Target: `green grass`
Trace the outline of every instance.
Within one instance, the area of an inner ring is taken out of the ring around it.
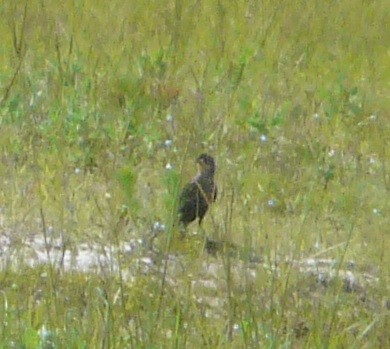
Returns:
[[[0,348],[200,348],[384,348],[389,346],[389,192],[390,188],[389,49],[389,11],[386,0],[324,2],[162,1],[47,1],[5,2],[0,5],[2,43],[0,50],[0,234],[12,240],[12,266],[2,265],[0,275]],[[25,246],[35,236],[63,236],[68,250],[75,251],[82,242],[117,248],[122,242],[146,237],[155,222],[164,222],[168,233],[155,238],[164,272],[134,272],[142,251],[133,256],[118,255],[119,271],[100,274],[63,271],[52,265],[23,268]],[[193,175],[195,157],[203,151],[216,156],[219,199],[204,221],[204,231],[211,237],[232,242],[248,254],[253,252],[265,259],[252,278],[244,276],[251,270],[245,258],[206,256],[199,238],[191,237],[182,242],[171,236],[178,188]],[[324,286],[289,263],[313,257],[334,260],[336,277]],[[341,275],[350,261],[356,262],[356,273],[376,279],[357,291],[346,292]],[[211,278],[204,263],[217,270]],[[164,260],[169,251],[179,262]],[[201,286],[207,280],[212,286]]]

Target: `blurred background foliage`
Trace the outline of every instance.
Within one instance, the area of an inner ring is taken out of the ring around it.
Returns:
[[[115,242],[145,235],[155,221],[171,221],[178,186],[194,174],[194,160],[200,152],[207,152],[217,157],[220,198],[205,223],[207,234],[228,239],[273,254],[311,254],[347,241],[351,224],[354,228],[347,256],[379,267],[380,274],[388,281],[388,255],[390,138],[389,95],[389,9],[387,1],[241,1],[118,1],[84,0],[3,1],[0,6],[2,42],[0,48],[0,207],[4,216],[2,226],[22,238],[41,229],[40,212],[44,212],[47,222],[57,234],[65,231],[70,241],[99,240],[109,242],[115,229]],[[340,252],[335,248],[332,257],[340,257]]]

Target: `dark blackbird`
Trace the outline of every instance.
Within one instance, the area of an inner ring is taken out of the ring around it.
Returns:
[[[198,218],[200,225],[209,207],[209,205],[215,201],[217,196],[217,189],[214,178],[216,168],[214,159],[210,156],[206,154],[202,154],[197,158],[197,162],[199,170],[199,174],[189,183],[185,186],[181,194],[179,202],[179,217],[181,229],[184,231],[188,224]]]

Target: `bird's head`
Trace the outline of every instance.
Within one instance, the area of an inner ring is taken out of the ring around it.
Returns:
[[[202,154],[197,158],[197,162],[199,170],[199,171],[201,174],[206,173],[213,173],[214,175],[215,169],[215,160],[210,156],[206,154]]]

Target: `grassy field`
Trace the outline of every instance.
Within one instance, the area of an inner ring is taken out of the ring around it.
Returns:
[[[0,348],[390,348],[390,263],[390,130],[389,7],[386,0],[296,1],[129,1],[49,1],[5,1],[0,4],[0,180]],[[237,247],[240,257],[225,250],[215,257],[205,253],[195,223],[185,240],[178,240],[173,226],[178,189],[195,174],[195,158],[204,151],[216,157],[219,199],[206,217],[202,233]],[[23,249],[38,237],[44,238],[45,250],[49,254],[48,238],[61,238],[62,248],[77,254],[80,244],[92,244],[116,251],[117,266],[108,272],[69,271],[55,263],[29,266]],[[157,224],[165,224],[165,232],[156,237],[154,252],[142,247],[127,255],[120,248],[124,242],[146,239]],[[310,260],[327,265],[328,274],[306,272]],[[350,273],[363,280],[347,288],[343,275]],[[141,260],[148,264],[152,258],[155,267],[146,271],[137,267]],[[255,267],[249,256],[255,255],[261,261]]]

